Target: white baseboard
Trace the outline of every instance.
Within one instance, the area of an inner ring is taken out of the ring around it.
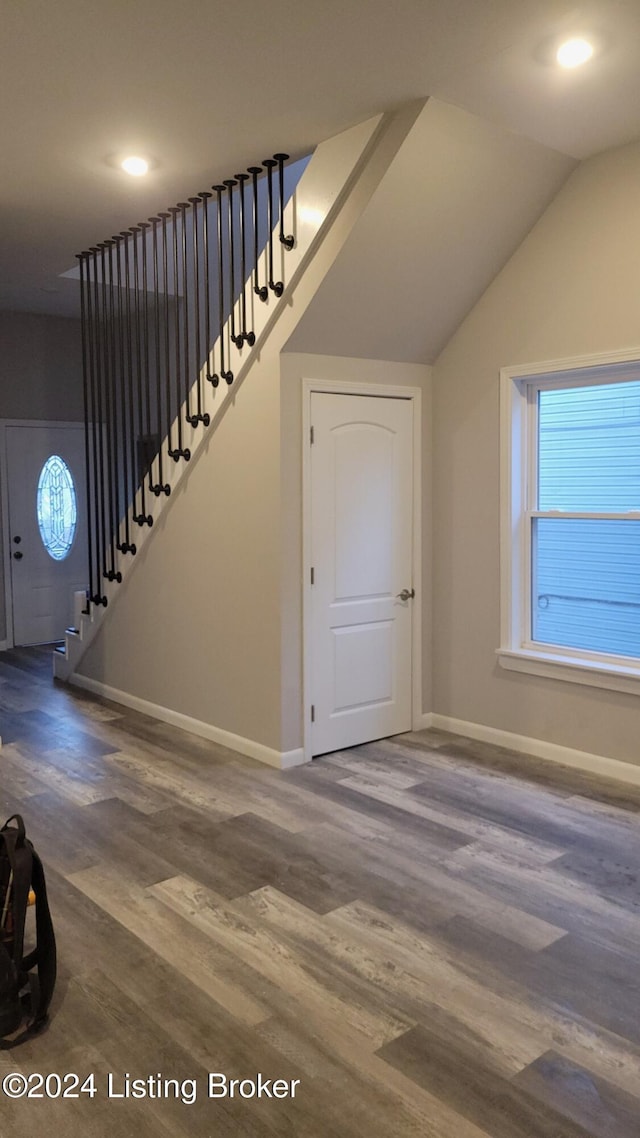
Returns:
[[[432,728],[452,733],[521,752],[526,762],[526,756],[530,755],[580,770],[640,787],[640,766],[603,756],[592,754],[575,749],[491,727],[433,713],[428,713],[422,717],[424,721],[423,729]]]
[[[273,767],[280,769],[288,769],[302,764],[306,761],[302,748],[286,752],[281,752],[253,740],[245,738],[163,706],[151,702],[78,673],[74,673],[68,679],[69,683],[156,719],[174,726]]]

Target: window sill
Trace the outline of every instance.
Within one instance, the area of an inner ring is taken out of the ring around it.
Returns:
[[[496,652],[501,667],[513,671],[610,690],[640,695],[640,667],[628,666],[592,661],[568,655],[564,656],[524,648],[518,649],[501,649]]]

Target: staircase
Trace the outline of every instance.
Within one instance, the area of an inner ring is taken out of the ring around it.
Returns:
[[[60,679],[83,683],[78,664],[116,604],[120,589],[163,524],[163,515],[188,488],[189,476],[204,448],[215,444],[216,427],[233,408],[239,389],[267,355],[280,352],[424,105],[424,100],[370,120],[318,146],[298,180],[282,155],[206,191],[80,254],[85,382],[87,481],[89,492],[89,600],[78,629],[68,630],[62,649],[54,652],[54,675]]]

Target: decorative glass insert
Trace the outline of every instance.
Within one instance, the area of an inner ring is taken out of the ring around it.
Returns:
[[[61,561],[68,556],[74,541],[77,519],[77,504],[76,493],[71,472],[62,458],[57,455],[51,455],[46,461],[41,471],[38,482],[36,507],[39,530],[45,549],[54,560]]]

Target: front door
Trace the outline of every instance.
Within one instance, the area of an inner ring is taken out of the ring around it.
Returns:
[[[74,592],[87,587],[85,468],[84,463],[84,431],[82,426],[33,425],[6,426],[9,541],[14,645],[49,643],[62,639],[66,628],[73,624]]]
[[[319,393],[311,393],[312,444],[311,449],[311,631],[312,753],[317,755],[412,729],[412,613],[413,405],[410,399]]]

